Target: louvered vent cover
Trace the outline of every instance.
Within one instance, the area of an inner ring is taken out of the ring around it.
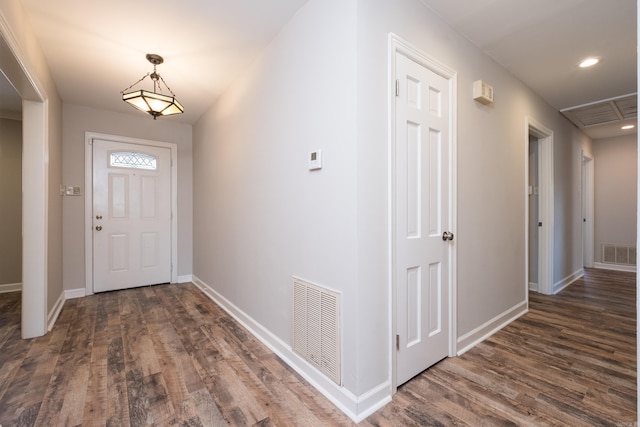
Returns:
[[[592,126],[616,122],[637,117],[637,94],[632,94],[579,106],[562,109],[560,112],[580,128],[586,128]]]
[[[293,277],[293,299],[292,334],[293,350],[339,385],[341,385],[340,314],[340,294]]]
[[[602,259],[603,263],[634,266],[636,265],[636,247],[632,245],[625,245],[604,243],[602,246]]]

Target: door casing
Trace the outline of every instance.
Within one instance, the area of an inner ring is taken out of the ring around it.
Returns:
[[[389,53],[388,62],[389,66],[388,109],[389,130],[388,139],[388,153],[389,165],[388,192],[389,196],[388,205],[389,226],[388,230],[389,252],[389,309],[390,317],[389,321],[391,334],[389,338],[390,360],[390,369],[392,381],[392,389],[394,393],[397,389],[397,358],[395,338],[397,333],[396,286],[394,278],[395,264],[395,251],[394,247],[396,223],[395,214],[395,149],[396,121],[395,112],[396,98],[395,93],[396,89],[395,82],[397,77],[395,62],[396,55],[400,53],[448,80],[450,87],[450,127],[449,180],[450,184],[449,199],[449,222],[451,231],[455,233],[457,221],[456,200],[457,187],[456,182],[457,172],[456,168],[457,160],[457,120],[457,73],[453,70],[430,57],[394,33],[389,33]],[[456,245],[448,245],[449,267],[449,299],[448,303],[449,313],[449,357],[455,356],[457,351],[456,318]]]
[[[525,117],[525,147],[524,151],[525,157],[525,187],[523,192],[525,200],[525,222],[524,226],[525,244],[525,278],[524,285],[528,303],[529,277],[528,271],[529,255],[529,239],[528,235],[529,221],[529,198],[528,194],[529,178],[529,138],[531,134],[538,139],[539,201],[539,221],[543,223],[539,230],[538,239],[538,291],[545,294],[554,294],[553,277],[554,263],[553,253],[554,243],[553,239],[554,233],[554,178],[553,167],[554,163],[553,146],[553,131],[530,117]]]
[[[93,154],[92,145],[94,139],[106,140],[134,145],[142,145],[166,148],[170,149],[171,163],[171,209],[173,213],[171,220],[171,283],[177,283],[177,144],[112,135],[90,132],[85,132],[85,139],[85,239],[85,294],[89,295],[93,294],[93,233],[92,229],[93,225]]]

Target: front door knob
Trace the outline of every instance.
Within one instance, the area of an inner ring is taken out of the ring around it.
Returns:
[[[102,229],[102,226],[96,226],[96,230],[99,231],[103,230]]]
[[[442,239],[443,241],[452,240],[454,239],[454,234],[450,232],[446,231],[444,233],[443,231]]]

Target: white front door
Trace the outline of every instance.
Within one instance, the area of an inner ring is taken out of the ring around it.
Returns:
[[[449,201],[450,193],[449,162],[451,138],[450,131],[450,92],[448,80],[400,53],[396,53],[396,72],[397,84],[395,136],[395,256],[394,281],[396,285],[397,371],[397,386],[405,382],[448,355],[450,334],[449,327],[449,294],[450,290],[449,257],[453,236],[449,222]]]
[[[95,139],[93,145],[93,290],[97,292],[171,282],[171,157],[170,150],[166,148]]]

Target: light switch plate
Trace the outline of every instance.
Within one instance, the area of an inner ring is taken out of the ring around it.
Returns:
[[[69,196],[80,196],[81,194],[81,188],[78,186],[67,186],[66,189],[66,195]]]

